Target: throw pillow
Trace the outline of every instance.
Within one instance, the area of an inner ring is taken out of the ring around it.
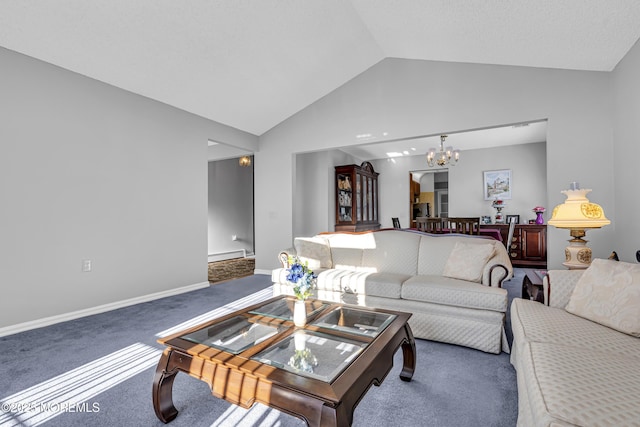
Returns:
[[[443,276],[480,283],[482,281],[483,271],[488,260],[493,256],[495,249],[493,244],[475,244],[460,242],[456,242],[454,247],[448,258],[443,271]]]
[[[321,268],[332,268],[332,260],[330,247],[328,242],[326,239],[319,237],[314,237],[310,238],[296,238],[294,241],[294,246],[299,259],[303,262],[307,261],[309,269],[314,270]]]
[[[640,337],[640,316],[638,315],[640,308],[640,265],[601,259],[594,259],[592,263],[584,272],[576,284],[570,299],[565,308],[566,311],[633,336]]]

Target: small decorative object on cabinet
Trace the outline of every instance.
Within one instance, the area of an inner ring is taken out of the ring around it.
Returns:
[[[505,222],[504,217],[502,213],[502,208],[503,210],[506,206],[506,205],[502,199],[495,199],[492,203],[492,207],[496,209],[495,219],[495,223],[498,224],[504,224]]]
[[[514,224],[519,224],[520,222],[520,216],[518,215],[506,215],[506,223],[509,224],[512,222],[516,223]]]
[[[535,223],[540,225],[544,224],[544,219],[543,215],[545,211],[545,208],[541,206],[537,206],[532,209],[532,211],[537,214],[536,215]]]
[[[378,173],[374,171],[373,166],[368,162],[363,162],[360,166],[356,165],[335,166],[336,184],[336,218],[335,231],[348,231],[352,232],[359,231],[376,230],[380,228],[378,216]]]

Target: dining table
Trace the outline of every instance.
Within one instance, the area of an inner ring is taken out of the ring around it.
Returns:
[[[487,228],[480,228],[479,233],[480,236],[484,236],[492,238],[501,242],[503,242],[503,238],[501,233],[499,229]],[[435,234],[446,234],[455,233],[455,229],[443,228],[441,232]],[[421,231],[416,228],[412,228],[412,230]]]

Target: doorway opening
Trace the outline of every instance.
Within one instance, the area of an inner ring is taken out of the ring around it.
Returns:
[[[448,169],[434,171],[430,170],[410,171],[410,196],[409,216],[411,219],[411,228],[416,228],[416,217],[447,217],[449,213],[448,190],[449,192],[448,179]]]

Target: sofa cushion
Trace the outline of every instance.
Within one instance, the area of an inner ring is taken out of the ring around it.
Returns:
[[[640,337],[640,317],[639,313],[640,301],[640,266],[624,262],[600,259],[595,259],[580,278],[577,283],[565,309],[569,312],[636,337]]]
[[[518,349],[521,360],[518,367],[518,378],[524,380],[518,385],[526,387],[527,402],[520,406],[527,406],[531,408],[531,425],[542,426],[566,425],[577,426],[637,426],[640,419],[640,367],[634,359],[623,356],[593,351],[587,347],[581,348],[553,343],[531,342],[526,347]]]
[[[448,258],[443,271],[443,276],[464,280],[481,283],[485,265],[492,256],[495,250],[493,244],[474,244],[462,242],[456,242],[456,243]]]
[[[370,295],[391,298],[400,298],[401,288],[403,282],[411,276],[407,275],[390,273],[381,273],[333,269],[323,271],[318,274],[317,285],[318,290],[351,293],[361,295],[365,294]]]
[[[373,271],[394,273],[408,275],[415,275],[417,271],[418,250],[420,241],[420,235],[401,231],[389,230],[388,232],[380,233],[373,233],[375,246],[371,248],[365,248],[363,252],[362,266],[371,268]]]
[[[586,348],[596,351],[636,358],[636,363],[640,363],[640,339],[614,330],[610,328],[569,313],[561,308],[549,307],[534,301],[514,297],[511,307],[511,322],[513,333],[514,343],[535,342],[546,342]]]
[[[450,253],[455,245],[460,240],[455,236],[442,234],[440,235],[422,236],[420,241],[418,265],[418,275],[442,275],[446,263]]]
[[[333,268],[344,270],[356,270],[361,269],[364,248],[375,248],[375,242],[371,233],[359,234],[335,233],[323,235],[329,243],[331,250],[331,254],[333,262]]]
[[[358,294],[364,294],[368,296],[384,297],[388,298],[397,299],[401,298],[401,290],[404,282],[412,276],[408,275],[393,273],[386,273],[372,273],[367,276],[365,281],[358,288],[353,289],[346,281],[342,283],[346,286],[343,289],[347,290],[347,285]]]
[[[508,301],[507,290],[496,287],[490,287],[479,284],[457,279],[434,275],[421,275],[409,278],[402,286],[401,297],[405,299],[461,307],[506,312]]]
[[[360,273],[349,270],[329,269],[321,272],[317,273],[316,286],[317,290],[329,291],[342,292],[342,284],[343,278],[349,277],[355,274],[363,276],[362,281],[367,273]]]
[[[303,262],[307,262],[310,269],[314,271],[320,268],[332,268],[333,264],[331,254],[331,250],[328,241],[324,238],[316,236],[316,237],[309,238],[299,237],[294,239],[294,245],[298,258]]]

